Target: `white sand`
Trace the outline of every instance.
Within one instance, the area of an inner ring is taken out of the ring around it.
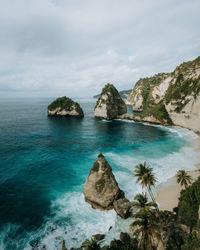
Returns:
[[[180,195],[181,188],[179,184],[177,184],[176,179],[177,178],[173,177],[166,182],[159,185],[158,193],[156,197],[156,200],[159,204],[160,209],[163,210],[167,210],[172,211],[174,207],[176,207],[178,204],[178,199]],[[197,170],[187,171],[187,172],[193,179],[193,181],[197,179],[198,176],[200,176],[200,163],[196,165]],[[200,152],[200,137],[198,137],[198,147],[194,150]]]

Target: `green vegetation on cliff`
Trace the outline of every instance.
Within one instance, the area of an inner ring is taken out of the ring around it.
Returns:
[[[54,101],[48,106],[48,110],[52,110],[50,111],[57,109],[55,108],[60,108],[61,110],[72,111],[75,107],[75,109],[78,113],[82,114],[83,112],[79,104],[75,102],[71,99],[66,97],[65,95],[64,97],[62,97],[58,98]]]
[[[95,109],[98,106],[100,101],[102,102],[100,103],[106,104],[104,103],[109,104],[111,101],[111,99],[107,98],[106,100],[101,98],[103,94],[104,95],[108,93],[111,94],[114,98],[117,97],[118,99],[119,95],[119,94],[117,90],[114,86],[114,85],[109,83],[107,84],[106,84],[102,90],[102,91],[97,102],[96,101]]]
[[[100,117],[105,117],[103,118],[108,119],[113,119],[117,117],[119,115],[126,113],[127,109],[125,104],[121,97],[120,96],[118,91],[114,86],[114,85],[109,83],[107,84],[106,84],[104,88],[103,88],[100,96],[96,103],[94,110],[97,114],[96,116],[98,116],[98,113],[100,110],[100,114],[102,110],[103,107],[104,112],[103,116],[101,114]]]
[[[198,113],[196,111],[198,108],[198,100],[200,93],[200,57],[197,57],[194,61],[185,62],[178,66],[176,68],[172,73],[163,73],[155,75],[152,77],[142,78],[136,83],[134,88],[127,98],[127,102],[133,105],[133,111],[142,111],[141,115],[145,120],[145,116],[154,116],[158,120],[162,122],[167,121],[168,124],[172,124],[172,118],[175,124],[178,113],[182,113],[180,117],[181,118],[182,126],[184,126],[184,119],[188,119],[193,116],[194,117],[198,116]],[[194,124],[195,130],[199,131],[197,130]],[[183,108],[187,105],[186,109]],[[194,102],[196,106],[195,105],[193,109]],[[189,126],[193,128],[191,124]]]
[[[113,96],[119,96],[119,93],[113,84],[107,83],[109,84],[106,84],[102,90],[101,95],[106,94],[108,92],[112,93]]]
[[[200,203],[200,176],[192,185],[181,191],[181,196],[180,194],[179,202],[177,210],[178,212],[178,216],[180,216],[182,223],[183,223],[188,226],[192,230],[197,224],[199,216],[198,214]]]
[[[177,77],[175,83],[172,82],[169,87],[166,93],[165,98],[167,104],[168,104],[172,101],[174,101],[176,105],[177,106],[175,110],[176,112],[180,112],[190,100],[188,97],[193,96],[195,100],[197,96],[200,92],[200,76],[194,79],[193,78],[185,79],[183,74],[184,73],[180,72]]]
[[[134,89],[136,89],[139,87],[141,90],[141,95],[143,99],[143,104],[142,102],[143,109],[144,109],[154,104],[154,100],[152,96],[152,92],[155,86],[157,86],[170,74],[164,73],[160,73],[155,75],[151,77],[149,77],[143,78],[138,81],[135,86]]]
[[[148,116],[148,114],[153,116],[158,120],[162,122],[164,124],[172,125],[173,124],[171,119],[167,111],[163,102],[164,101],[162,101],[157,104],[151,107],[144,112],[147,114]]]

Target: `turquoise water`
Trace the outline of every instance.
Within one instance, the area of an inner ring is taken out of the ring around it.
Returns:
[[[198,159],[198,155],[193,150],[189,140],[196,135],[186,130],[171,128],[166,128],[116,120],[110,122],[93,117],[93,111],[95,104],[95,100],[86,99],[78,100],[85,113],[85,118],[59,118],[47,117],[46,107],[53,99],[43,99],[1,100],[0,121],[0,249],[41,249],[45,246],[48,250],[59,249],[62,240],[65,239],[67,247],[78,247],[84,239],[96,233],[105,233],[112,226],[106,237],[107,240],[119,236],[118,225],[125,222],[117,217],[114,211],[104,212],[92,209],[84,200],[82,193],[83,185],[86,180],[91,167],[97,156],[102,151],[112,167],[120,187],[124,190],[128,198],[132,199],[135,193],[142,190],[135,182],[132,172],[136,164],[146,161],[153,167],[159,183],[174,175],[178,168],[191,169]]]

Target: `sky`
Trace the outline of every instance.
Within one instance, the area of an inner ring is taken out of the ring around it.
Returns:
[[[171,72],[178,65],[185,61],[192,60],[200,55],[200,0],[194,0],[63,0],[0,0],[0,98],[7,97],[56,97],[65,95],[69,97],[89,97],[99,93],[106,83],[112,83],[120,90],[131,89],[141,77],[147,77],[160,72]]]

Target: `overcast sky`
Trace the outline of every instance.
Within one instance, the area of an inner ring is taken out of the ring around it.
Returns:
[[[91,96],[100,92],[102,87],[108,82],[112,83],[120,90],[132,88],[137,80],[142,77],[150,76],[156,73],[173,71],[176,66],[184,61],[191,60],[200,55],[200,0],[66,0],[0,0],[0,97],[54,96],[85,97]]]

